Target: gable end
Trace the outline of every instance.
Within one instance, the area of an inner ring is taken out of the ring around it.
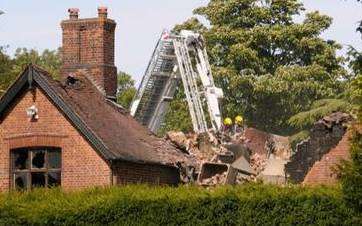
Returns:
[[[29,65],[14,83],[10,87],[0,100],[0,117],[2,118],[6,110],[10,105],[12,101],[16,98],[17,94],[26,86],[30,87],[36,82],[39,86],[55,105],[59,109],[63,112],[65,116],[69,119],[73,126],[80,132],[103,159],[109,162],[115,160],[116,156],[111,152],[110,152],[106,146],[86,125],[80,118],[63,100],[46,81],[41,73],[35,69],[33,65]]]

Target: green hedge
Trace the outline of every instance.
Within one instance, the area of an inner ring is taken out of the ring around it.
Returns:
[[[0,194],[0,225],[105,225],[109,224],[122,225],[362,225],[361,216],[345,205],[340,188],[304,188],[296,186],[284,188],[274,186],[258,185],[248,185],[235,187],[221,187],[209,190],[197,187],[184,187],[174,188],[164,187],[130,186],[95,189],[78,192],[65,193],[57,189],[49,190],[37,190],[27,193]]]

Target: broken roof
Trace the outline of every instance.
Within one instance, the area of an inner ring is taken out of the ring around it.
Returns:
[[[125,110],[120,106],[108,99],[84,76],[78,76],[76,84],[65,84],[55,80],[45,71],[36,66],[30,65],[24,71],[7,91],[0,99],[0,115],[2,116],[4,112],[11,103],[11,102],[26,86],[30,87],[34,84],[41,88],[44,92],[52,101],[65,115],[70,121],[104,159],[111,161],[120,160],[142,163],[169,165],[173,165],[177,162],[186,162],[191,159],[179,150],[163,139],[157,137],[140,124]]]

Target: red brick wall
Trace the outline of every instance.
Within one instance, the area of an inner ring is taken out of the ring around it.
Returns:
[[[113,20],[101,18],[92,18],[88,19],[80,19],[64,20],[61,24],[63,32],[62,60],[63,62],[62,71],[62,75],[66,76],[71,72],[75,72],[80,69],[87,69],[89,74],[96,83],[105,90],[106,94],[111,96],[115,96],[117,87],[117,77],[116,79],[117,70],[114,64],[114,54],[115,32],[116,23]]]
[[[34,93],[28,91],[18,98],[13,104],[3,119],[0,124],[0,191],[4,191],[10,189],[10,167],[9,150],[13,148],[28,146],[56,146],[62,148],[62,186],[66,189],[82,188],[94,186],[99,186],[110,185],[111,181],[111,171],[108,165],[93,149],[89,144],[81,135],[50,101],[41,90],[36,89]],[[26,114],[26,109],[34,104],[38,109],[39,120],[30,122]]]
[[[153,165],[139,164],[127,162],[120,162],[115,165],[114,170],[114,175],[116,179],[115,183],[119,184],[140,183],[146,183],[156,185],[177,185],[179,182],[179,172],[175,168],[163,166]]]
[[[311,169],[307,174],[302,184],[308,185],[325,184],[333,184],[337,182],[337,176],[333,169],[339,162],[340,164],[341,159],[350,159],[349,147],[350,149],[350,137],[351,133],[347,132],[337,146],[332,149],[326,154],[322,158],[320,161],[315,162]]]

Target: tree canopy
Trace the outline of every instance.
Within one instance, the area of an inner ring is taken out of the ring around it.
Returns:
[[[0,94],[3,94],[19,74],[23,71],[24,67],[31,63],[36,64],[42,67],[50,73],[55,78],[59,78],[61,64],[60,49],[56,50],[45,50],[41,53],[34,49],[18,48],[15,52],[14,57],[11,58],[6,52],[6,47],[0,47]]]
[[[117,102],[125,108],[128,109],[130,106],[132,102],[134,96],[137,90],[135,89],[134,84],[135,86],[135,82],[132,78],[132,76],[124,72],[120,71],[117,76],[118,84]]]
[[[206,40],[210,60],[217,85],[223,89],[225,96],[223,103],[223,116],[232,117],[243,114],[248,124],[267,131],[282,134],[290,134],[295,130],[288,122],[290,117],[302,111],[308,110],[315,100],[328,98],[332,99],[337,97],[344,89],[348,74],[342,66],[344,58],[336,56],[336,51],[342,47],[334,41],[321,39],[320,34],[331,26],[332,21],[330,17],[321,14],[317,11],[305,14],[304,20],[299,23],[294,21],[295,16],[300,15],[304,10],[302,3],[296,0],[211,0],[206,6],[195,9],[194,14],[205,17],[208,22],[209,26],[204,26],[195,17],[175,27],[176,31],[184,28],[191,29],[201,32]]]

